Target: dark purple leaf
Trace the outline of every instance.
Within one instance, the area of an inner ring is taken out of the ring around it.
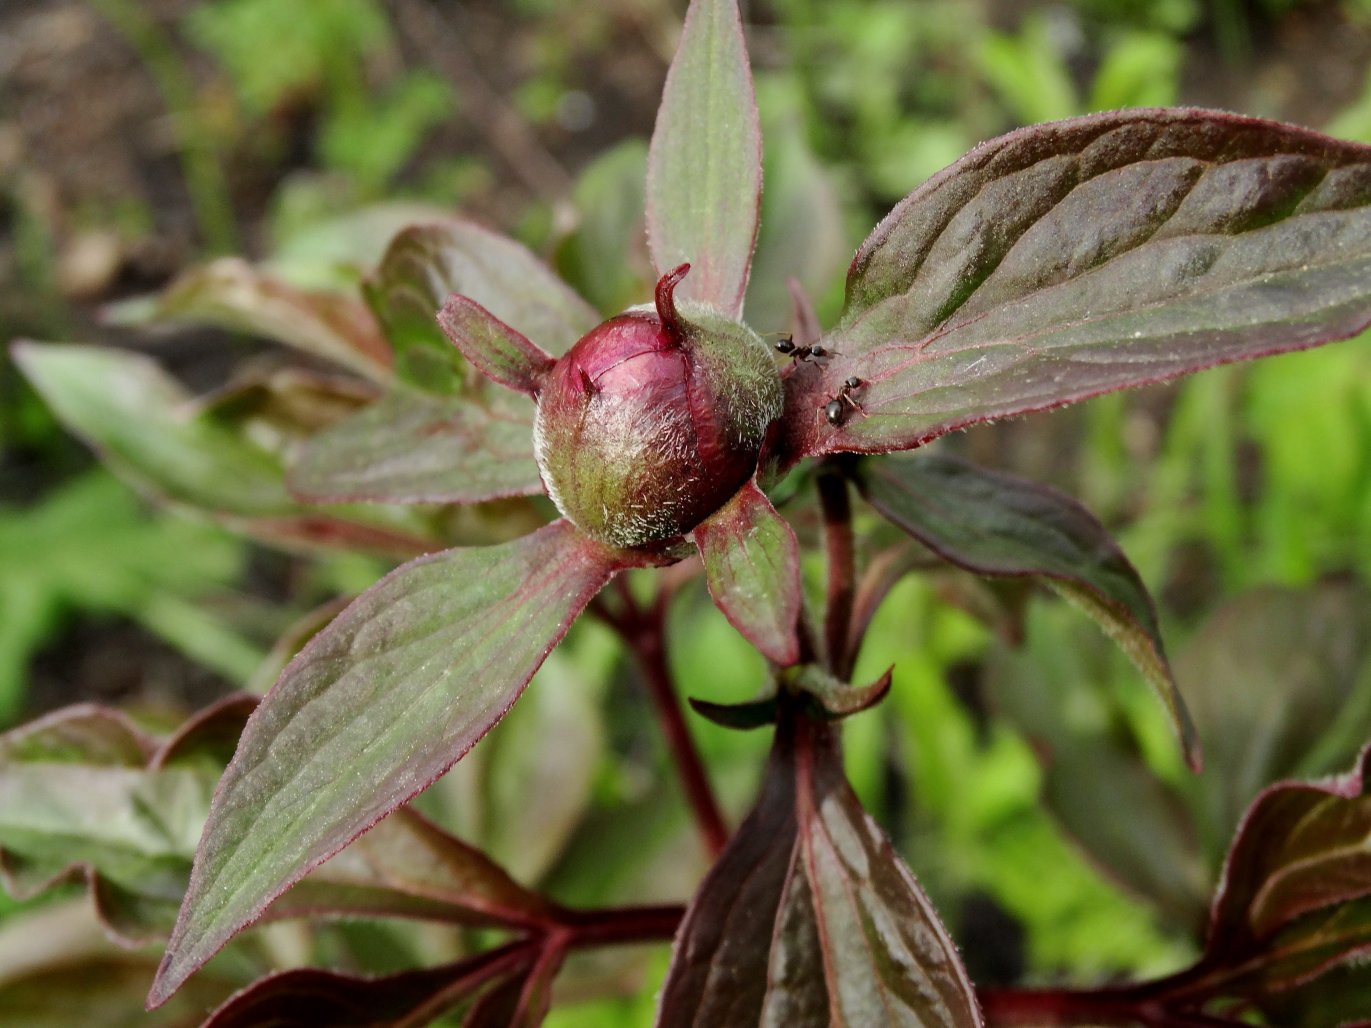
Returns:
[[[1137,108],[1026,128],[982,145],[903,200],[862,245],[849,272],[846,314],[825,342],[842,357],[790,379],[787,449],[792,455],[908,449],[962,426],[1052,407],[1234,361],[1308,347],[1356,334],[1371,318],[1371,149],[1291,126],[1212,111]],[[844,380],[855,375],[864,381],[854,398],[862,405],[834,427],[822,410]]]
[[[758,229],[762,170],[762,147],[755,97],[736,0],[691,0],[678,49],[668,74],[648,156],[647,215],[649,246],[658,276],[683,263],[692,264],[692,275],[680,286],[680,297],[707,302],[734,317],[740,316]]]
[[[362,1025],[384,1028],[426,1025],[439,1015],[463,1007],[491,988],[499,989],[507,980],[521,981],[537,952],[531,944],[518,942],[451,964],[371,979],[314,969],[291,970],[265,978],[242,990],[215,1011],[202,1028],[315,1028],[320,1025]]]
[[[659,1010],[658,1025],[741,1026],[821,1023],[852,1026],[891,1024],[981,1025],[976,999],[952,944],[919,887],[886,838],[862,808],[844,777],[834,729],[822,722],[783,713],[759,802],[703,883],[681,924]]]
[[[1370,750],[1366,750],[1355,772],[1326,783],[1279,782],[1265,790],[1249,808],[1232,846],[1214,904],[1205,952],[1197,966],[1180,977],[1185,994],[1229,996],[1278,991],[1296,985],[1371,948],[1371,799],[1365,790]]]
[[[625,560],[584,539],[569,523],[560,520],[523,539],[499,546],[444,551],[403,565],[365,593],[300,652],[254,714],[219,788],[199,847],[191,885],[149,1001],[156,1006],[285,889],[450,768],[506,712],[577,614]]]
[[[296,495],[315,502],[365,501],[403,503],[432,502],[475,503],[501,497],[541,494],[542,486],[533,452],[533,410],[525,399],[503,396],[488,403],[464,396],[443,396],[398,386],[375,404],[314,437],[292,464],[286,481]]]
[[[1202,760],[1196,733],[1167,662],[1152,601],[1135,569],[1095,518],[1072,499],[1043,485],[988,471],[936,454],[910,459],[867,460],[857,465],[854,476],[865,498],[889,520],[953,564],[985,576],[1042,576],[1099,622],[1102,628],[1121,646],[1162,699],[1191,766],[1198,769]]]
[[[703,881],[689,907],[676,936],[670,969],[660,998],[657,1024],[663,1027],[728,1028],[757,1025],[767,993],[767,968],[777,917],[792,861],[797,837],[795,752],[792,743],[778,744],[773,749],[757,803]]]
[[[757,700],[734,704],[722,704],[691,697],[687,700],[696,713],[723,727],[738,730],[750,730],[776,723],[779,703],[774,696]]]
[[[469,297],[453,294],[438,313],[438,322],[448,338],[462,354],[490,379],[513,390],[533,396],[537,393],[555,360],[520,333],[501,321]]]
[[[380,382],[388,379],[392,353],[371,312],[358,299],[339,293],[300,289],[260,271],[239,258],[223,258],[183,274],[146,309],[138,308],[138,321],[207,324],[269,338],[332,361]]]
[[[502,322],[508,324],[556,357],[600,320],[597,313],[522,245],[467,221],[455,220],[413,226],[397,234],[375,272],[364,285],[367,298],[399,354],[416,348],[438,354],[451,365],[461,365],[457,355],[436,324],[436,314],[453,292],[472,298]],[[432,387],[430,383],[409,376],[414,385]]]
[[[800,658],[796,627],[802,600],[798,550],[795,534],[752,479],[735,496],[694,530],[693,536],[703,559],[710,594],[731,623],[770,660],[786,667]]]

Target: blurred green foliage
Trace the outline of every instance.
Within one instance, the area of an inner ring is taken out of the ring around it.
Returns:
[[[1081,0],[1065,5],[1027,4],[1013,24],[992,23],[986,6],[942,0],[771,0],[757,83],[768,138],[766,219],[748,314],[780,330],[788,308],[776,282],[799,274],[830,325],[841,304],[841,268],[825,256],[849,251],[889,205],[981,140],[1024,123],[1122,106],[1184,103],[1187,71],[1198,61],[1254,61],[1253,28],[1300,13],[1290,0]],[[1028,715],[948,684],[969,666],[1059,706],[1056,746],[1087,739],[1174,787],[1182,775],[1160,714],[1129,666],[1058,602],[1034,603],[1017,653],[973,615],[948,604],[942,579],[908,580],[893,593],[875,621],[856,674],[864,682],[896,664],[891,701],[849,722],[845,759],[857,791],[890,832],[954,929],[970,895],[987,895],[1025,927],[1028,973],[1089,979],[1165,972],[1193,954],[1194,935],[1162,922],[1158,903],[1109,881],[1042,802],[1050,785]],[[1053,456],[1052,477],[1105,518],[1162,602],[1172,652],[1186,651],[1223,597],[1272,585],[1308,589],[1333,576],[1371,582],[1371,354],[1364,340],[1197,377],[1171,393],[1103,397],[1075,413],[1076,439]],[[368,264],[396,219],[351,221],[353,236],[316,224],[321,212],[357,207],[403,188],[441,206],[490,189],[498,164],[485,154],[424,154],[433,130],[463,112],[458,89],[434,71],[406,64],[385,7],[376,0],[220,0],[189,6],[179,28],[226,78],[230,92],[168,96],[182,117],[203,119],[220,153],[236,147],[300,174],[278,183],[270,207],[292,280],[313,285],[355,283],[358,267],[340,268],[338,239],[366,239]],[[703,865],[631,671],[599,629],[579,625],[557,654],[518,711],[424,800],[472,841],[528,863],[518,871],[570,902],[596,903],[679,895]],[[240,583],[246,550],[217,529],[149,511],[102,471],[64,484],[36,505],[0,508],[0,725],[22,708],[25,666],[76,611],[130,617],[232,681],[248,680],[261,648],[212,602]],[[562,274],[607,314],[643,298],[642,140],[628,139],[583,166],[569,197],[578,219],[568,228],[547,211],[529,220]],[[513,108],[536,127],[555,126],[569,92],[597,87],[585,59],[613,62],[614,20],[634,4],[613,4],[576,18],[547,0],[511,3],[535,70],[514,90]],[[710,606],[697,582],[674,611],[672,666],[684,694],[725,703],[751,699],[765,677],[760,659]],[[737,817],[751,799],[768,739],[691,721],[729,813]],[[40,294],[55,290],[50,229],[22,206],[14,223],[22,280]],[[547,1023],[560,1027],[647,1023],[653,997],[639,995],[558,1008]],[[43,450],[51,422],[25,393],[6,407],[0,447]],[[1371,76],[1329,129],[1371,142]],[[797,245],[786,232],[819,194],[824,244]],[[532,794],[548,832],[538,847],[515,837]],[[627,979],[660,981],[664,952],[639,954]],[[353,589],[371,580],[373,562],[333,569]],[[1369,0],[1338,5],[1347,18],[1371,22]],[[144,35],[146,59],[168,65],[158,37]],[[1371,679],[1361,674],[1350,703],[1367,704]],[[1243,681],[1230,681],[1227,702],[1243,704]]]

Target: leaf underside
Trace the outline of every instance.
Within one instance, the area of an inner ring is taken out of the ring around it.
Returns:
[[[440,776],[503,716],[576,615],[622,564],[617,557],[584,540],[568,522],[558,521],[523,539],[499,546],[445,551],[403,565],[357,599],[293,660],[251,719],[216,794],[184,904],[148,1002],[155,1007],[287,887]]]
[[[983,145],[902,200],[864,243],[849,269],[846,313],[824,343],[840,357],[788,377],[788,456],[907,449],[966,425],[1052,407],[1225,363],[1313,346],[1357,333],[1371,318],[1371,149],[1279,123],[1193,109],[1134,109],[1025,128]],[[852,395],[859,404],[834,427],[824,417],[823,407],[851,375],[864,382]]]
[[[1190,764],[1198,768],[1201,759],[1198,738],[1165,655],[1154,605],[1136,570],[1093,515],[1074,500],[1046,486],[980,468],[939,454],[925,454],[913,459],[865,460],[853,473],[862,495],[886,518],[954,565],[987,577],[1041,576],[1088,613],[1115,639],[1161,697]]]
[[[761,138],[756,102],[736,0],[693,0],[688,10],[680,43],[668,74],[649,152],[646,195],[649,248],[658,276],[683,263],[691,263],[692,273],[678,288],[678,296],[708,303],[735,317],[740,316],[759,224],[762,166]]]
[[[824,724],[793,716],[782,720],[759,802],[700,887],[679,930],[658,1016],[659,1026],[785,1026],[798,1024],[972,1026],[982,1024],[975,997],[954,948],[923,893],[846,783],[832,730]]]

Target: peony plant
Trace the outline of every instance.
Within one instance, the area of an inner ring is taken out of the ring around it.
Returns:
[[[188,279],[161,300],[161,314],[262,324],[342,363],[370,386],[346,400],[347,413],[288,440],[290,493],[206,482],[202,470],[154,461],[109,414],[122,389],[156,396],[155,371],[70,348],[21,344],[15,358],[71,426],[173,501],[214,489],[220,514],[257,535],[421,553],[359,596],[298,650],[260,704],[205,716],[241,723],[241,738],[216,788],[149,1004],[160,1007],[246,926],[304,912],[387,913],[505,929],[508,940],[456,963],[375,979],[299,970],[262,980],[219,1007],[209,1024],[336,1023],[417,1024],[459,1010],[468,1024],[537,1024],[565,956],[581,948],[675,936],[657,1015],[660,1025],[1231,1023],[1221,1013],[1302,983],[1371,946],[1371,878],[1360,864],[1333,882],[1297,868],[1351,866],[1337,840],[1370,815],[1356,774],[1331,786],[1274,786],[1247,815],[1214,910],[1208,950],[1189,973],[1111,990],[976,990],[930,902],[846,781],[837,722],[882,700],[891,681],[851,682],[867,624],[898,575],[857,565],[853,495],[940,558],[982,576],[1041,579],[1077,603],[1119,641],[1162,700],[1189,765],[1200,768],[1200,745],[1167,661],[1153,605],[1137,572],[1090,513],[1057,492],[937,454],[891,457],[968,426],[1042,410],[1216,366],[1346,338],[1371,324],[1371,149],[1289,125],[1200,109],[1134,109],[1030,127],[986,143],[914,191],[879,224],[851,260],[841,318],[825,332],[797,286],[791,332],[770,343],[742,320],[763,188],[761,138],[742,26],[734,0],[692,0],[651,141],[646,185],[648,245],[658,279],[651,301],[605,320],[523,248],[461,220],[421,224],[398,233],[367,286],[369,308],[322,307],[233,263]],[[712,867],[689,906],[573,911],[527,889],[406,805],[463,757],[507,713],[569,627],[589,607],[634,650],[651,683]],[[767,659],[771,681],[759,700],[735,706],[696,702],[698,712],[730,727],[775,726],[772,754],[754,810],[735,831],[724,822],[673,696],[662,651],[673,569],[650,598],[605,585],[630,569],[688,567],[697,555],[718,610]],[[435,550],[426,526],[365,508],[367,503],[472,504],[545,495],[560,516],[506,542]],[[806,605],[797,536],[775,497],[794,505],[817,498],[828,573],[822,599]],[[162,772],[195,732],[161,742],[132,737],[138,773]],[[165,420],[170,456],[187,428],[165,406],[128,413]],[[1255,840],[1285,830],[1303,834],[1273,855]],[[89,384],[90,360],[102,360],[111,397]],[[349,854],[371,869],[348,879]]]

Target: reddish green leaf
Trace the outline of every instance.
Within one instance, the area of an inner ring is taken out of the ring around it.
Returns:
[[[849,272],[846,313],[826,343],[842,356],[791,381],[789,447],[794,454],[908,449],[959,427],[1059,405],[1243,359],[1308,347],[1353,335],[1371,322],[1371,148],[1334,140],[1305,129],[1213,111],[1134,109],[1027,128],[982,145],[903,200],[862,245]],[[855,408],[836,427],[826,422],[822,407],[850,375],[862,379]]]
[[[865,498],[889,520],[956,566],[987,576],[1040,576],[1089,613],[1126,653],[1162,699],[1192,768],[1201,764],[1199,742],[1167,661],[1152,601],[1135,569],[1093,516],[1073,500],[1045,486],[978,468],[940,455],[924,455],[914,459],[868,460],[859,464],[853,474]]]
[[[316,502],[365,501],[403,503],[430,502],[475,503],[506,496],[537,495],[543,491],[533,451],[532,406],[518,397],[501,397],[488,403],[464,396],[440,396],[398,385],[378,402],[316,436],[290,466],[287,481],[294,494]]]
[[[658,1025],[743,1026],[823,1023],[856,1027],[882,1024],[974,1026],[982,1023],[973,991],[952,944],[919,887],[886,838],[862,808],[844,777],[833,728],[792,714],[782,718],[759,802],[703,883],[681,924],[659,1010]]]
[[[419,559],[397,569],[353,603],[294,659],[253,716],[219,788],[200,846],[190,889],[149,1001],[155,1006],[289,886],[450,768],[506,711],[578,613],[622,563],[622,558],[586,541],[564,520],[523,539],[496,547],[451,550]]]
[[[403,354],[415,348],[428,350],[459,364],[457,355],[436,324],[435,316],[453,292],[474,299],[501,321],[521,332],[549,354],[560,355],[600,320],[595,311],[561,281],[551,270],[520,244],[469,222],[455,220],[412,226],[395,237],[376,271],[365,284],[366,296],[397,352]],[[418,386],[432,385],[409,377]]]
[[[196,410],[191,396],[156,364],[142,355],[108,348],[20,343],[13,348],[15,361],[65,425],[99,451],[108,464],[139,489],[202,512],[269,541],[345,546],[410,554],[430,548],[425,539],[393,526],[398,520],[387,512],[304,508],[286,493],[280,457]]]
[[[888,669],[872,683],[862,686],[854,686],[838,678],[820,666],[811,664],[798,668],[790,687],[793,691],[812,698],[818,713],[830,719],[837,720],[869,709],[884,699],[891,687],[893,668]]]
[[[707,302],[735,317],[740,316],[758,229],[762,168],[762,149],[756,102],[736,0],[691,0],[677,52],[669,70],[648,157],[647,220],[650,251],[659,276],[683,263],[691,263],[693,274],[680,286],[679,297]]]
[[[545,922],[553,906],[543,898],[519,885],[485,855],[462,842],[406,806],[396,810],[304,878],[268,907],[262,919],[273,920],[313,915],[336,916],[408,917],[476,926],[523,926]]]
[[[340,293],[299,289],[260,271],[238,258],[223,258],[184,273],[147,308],[136,308],[138,321],[208,324],[265,337],[335,362],[380,382],[388,379],[392,353],[370,311],[360,301]],[[131,321],[130,308],[124,307],[122,320]]]
[[[438,313],[438,323],[449,339],[467,359],[492,380],[518,392],[536,395],[555,360],[524,336],[501,321],[479,304],[464,295],[453,294]]]
[[[797,541],[792,530],[752,479],[729,501],[694,530],[693,537],[703,558],[709,591],[730,622],[769,659],[784,666],[795,663],[800,656],[796,627],[802,599]]]
[[[380,1028],[426,1025],[439,1015],[460,1008],[509,980],[522,981],[537,952],[529,943],[513,943],[452,964],[371,979],[312,969],[293,970],[267,977],[240,991],[213,1013],[202,1028],[314,1028],[319,1025],[365,1025]]]

